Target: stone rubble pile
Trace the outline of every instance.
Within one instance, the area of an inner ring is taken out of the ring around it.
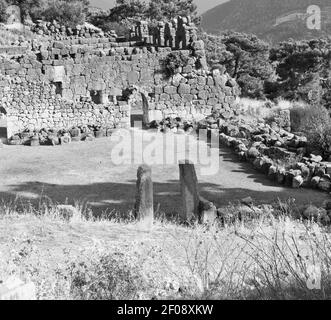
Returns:
[[[300,134],[291,133],[281,127],[275,123],[269,124],[262,120],[256,124],[249,124],[243,120],[235,117],[220,115],[208,117],[199,123],[197,128],[206,128],[219,135],[220,143],[233,149],[241,161],[250,161],[257,170],[269,176],[270,179],[286,186],[295,188],[304,187],[316,188],[325,191],[331,191],[331,163],[323,161],[323,158],[309,149],[306,137]]]
[[[104,32],[100,29],[94,26],[89,24],[79,25],[73,28],[67,26],[61,25],[57,21],[49,22],[43,21],[39,19],[33,27],[32,26],[32,31],[39,35],[51,36],[55,37],[59,36],[60,37],[68,37],[85,38],[89,38],[93,37],[100,38],[105,36]],[[115,41],[117,37],[114,31],[112,34]]]
[[[194,131],[196,125],[195,122],[191,121],[184,120],[180,117],[172,118],[173,117],[168,117],[160,121],[155,120],[148,124],[148,128],[151,129],[156,129],[161,132],[165,133],[170,132],[181,134],[186,133],[190,133]]]
[[[108,137],[112,135],[115,129],[111,127],[105,127],[93,125],[83,125],[81,126],[75,126],[68,130],[63,129],[61,130],[52,129],[30,130],[26,130],[20,133],[13,135],[8,141],[10,145],[27,145],[31,146],[48,145],[53,145],[53,146],[61,144],[62,145],[67,144],[72,142],[85,141],[91,141],[95,139],[95,138]]]
[[[243,199],[236,204],[233,204],[223,207],[217,209],[217,220],[223,224],[231,224],[237,221],[244,221],[248,222],[268,215],[273,216],[277,216],[284,209],[278,204],[261,204],[257,205],[251,197],[248,197]],[[325,225],[329,225],[331,222],[331,201],[329,200],[323,202],[320,207],[310,204],[298,207],[291,204],[292,218],[312,221]],[[247,200],[251,200],[248,203]]]

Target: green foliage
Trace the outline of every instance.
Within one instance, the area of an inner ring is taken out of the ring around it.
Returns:
[[[139,266],[138,259],[134,256],[119,251],[109,254],[105,254],[98,257],[98,259],[87,261],[83,261],[76,263],[72,263],[70,267],[71,283],[71,291],[74,298],[82,300],[108,300],[137,299],[139,292],[143,290],[144,286],[144,279]]]
[[[242,90],[242,95],[246,97],[255,98],[263,98],[267,97],[273,99],[280,97],[291,100],[303,100],[311,104],[317,105],[322,104],[329,108],[331,105],[331,97],[330,93],[331,83],[331,68],[330,64],[331,58],[331,45],[330,40],[316,39],[308,41],[302,41],[296,42],[292,41],[284,42],[271,49],[268,44],[254,36],[235,32],[227,32],[219,36],[215,36],[203,34],[201,36],[205,43],[207,61],[212,68],[216,64],[224,65],[228,73],[236,79]]]
[[[156,21],[161,20],[170,20],[179,16],[190,16],[196,22],[198,22],[197,7],[192,0],[151,0],[148,8],[147,15],[148,18],[156,20]]]
[[[40,13],[41,13],[46,4],[46,0],[7,0],[8,4],[11,5],[16,5],[21,8],[21,13],[23,21],[24,21],[26,17],[30,15],[32,19],[37,19],[40,17]]]
[[[108,31],[114,30],[118,36],[124,36],[128,37],[130,34],[133,24],[132,26],[132,21],[128,20],[129,19],[124,19],[120,21],[111,21],[108,14],[98,14],[100,15],[96,15],[89,17],[89,22],[101,29],[105,32],[110,32]]]
[[[28,30],[23,31],[18,29],[13,29],[9,30],[3,29],[0,28],[0,45],[8,46],[18,42],[20,40],[30,41],[35,38],[35,34],[32,32]]]
[[[86,14],[87,3],[84,1],[80,1],[62,0],[60,1],[48,2],[46,9],[42,11],[41,15],[43,16],[46,21],[51,21],[55,20],[61,24],[68,26],[74,27],[85,22]]]
[[[0,0],[0,22],[5,22],[7,18],[7,15],[5,10],[8,5],[9,4],[5,1],[7,0]]]
[[[331,122],[330,115],[329,111],[325,108],[321,106],[311,106],[307,105],[303,106],[299,105],[296,105],[290,110],[291,114],[291,123],[292,131],[297,132],[302,132],[307,136],[309,145],[311,151],[320,151],[323,155],[323,153],[327,154],[331,147]]]
[[[174,75],[175,74],[180,71],[180,69],[186,66],[187,66],[188,60],[188,59],[182,52],[178,51],[177,52],[173,52],[169,54],[166,58],[164,62],[165,69],[167,74],[169,77]]]
[[[277,74],[279,78],[278,83],[278,95],[291,99],[302,99],[310,103],[319,104],[326,88],[327,83],[324,84],[320,79],[325,78],[328,82],[330,78],[330,70],[331,46],[330,41],[324,40],[316,40],[295,42],[291,41],[282,43],[277,47],[270,50],[270,60],[275,64]]]
[[[112,22],[119,22],[123,20],[128,18],[143,19],[145,18],[147,10],[147,6],[146,3],[139,0],[116,0],[116,6],[113,7],[109,12],[107,19],[108,20]]]
[[[207,60],[211,67],[216,64],[220,64],[224,65],[227,71],[232,77],[236,79],[242,90],[242,95],[253,98],[264,98],[264,86],[266,81],[272,78],[274,71],[272,66],[269,61],[269,45],[255,36],[242,33],[232,32],[227,32],[219,36],[202,35],[202,37],[205,42]]]
[[[134,20],[145,20],[148,6],[143,2],[139,0],[116,0],[116,5],[111,9],[104,13],[93,15],[89,17],[89,22],[107,32],[111,30],[115,30],[118,35],[127,36],[130,34],[130,30],[134,27]]]
[[[91,24],[92,23],[106,31],[112,30],[111,28],[115,29],[125,27],[128,31],[133,25],[133,20],[148,20],[154,22],[169,20],[181,15],[184,16],[191,16],[195,22],[199,21],[197,14],[197,8],[193,1],[194,0],[180,0],[172,1],[168,0],[164,1],[158,0],[153,0],[146,4],[146,2],[139,0],[116,0],[116,5],[105,14],[90,17]]]
[[[24,21],[29,15],[33,20],[42,19],[50,21],[55,20],[66,25],[74,26],[85,21],[85,17],[88,11],[89,1],[87,0],[62,0],[58,1],[44,0],[0,0],[0,19],[2,19],[1,8],[6,5],[17,5],[21,10],[21,14]]]

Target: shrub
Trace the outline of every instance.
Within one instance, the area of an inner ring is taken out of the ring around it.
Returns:
[[[6,22],[7,19],[6,8],[8,4],[7,3],[5,0],[0,0],[0,22]]]
[[[307,136],[310,149],[313,151],[318,150],[324,154],[328,151],[331,146],[331,126],[330,115],[327,109],[321,106],[307,106],[309,105],[301,106],[295,105],[291,110],[291,123],[292,131],[297,132],[302,132]]]
[[[17,43],[22,40],[26,41],[30,41],[36,36],[31,31],[27,30],[21,31],[22,30],[10,29],[0,28],[0,45],[5,45],[3,46],[11,45]]]
[[[171,52],[166,58],[164,63],[166,71],[166,72],[169,77],[174,75],[180,71],[180,69],[188,65],[188,58],[181,52]]]
[[[269,60],[269,44],[259,39],[254,35],[228,31],[219,36],[204,34],[199,35],[204,41],[207,61],[210,67],[216,64],[220,64],[224,66],[231,77],[235,78],[240,86],[243,97],[258,98],[265,98],[264,89],[266,81],[271,81],[274,77],[274,69]]]
[[[96,26],[100,28],[104,31],[106,32],[115,31],[116,35],[124,37],[129,38],[131,30],[131,26],[130,23],[120,22],[104,22],[96,21],[96,23],[92,23]]]
[[[86,11],[85,4],[81,1],[58,1],[54,2],[49,2],[47,8],[41,13],[46,21],[51,21],[55,20],[61,24],[67,26],[74,27],[85,22],[85,15]]]
[[[137,299],[139,296],[139,292],[143,291],[145,282],[136,256],[127,254],[117,250],[117,251],[101,255],[93,259],[85,261],[80,261],[72,263],[70,267],[71,279],[71,291],[74,299],[91,300],[108,300]]]

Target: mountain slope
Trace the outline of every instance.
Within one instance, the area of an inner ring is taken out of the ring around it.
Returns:
[[[241,32],[254,33],[260,37],[271,42],[278,42],[289,38],[302,39],[331,34],[331,5],[330,0],[235,0],[231,0],[208,11],[202,15],[202,28],[207,32],[216,34],[225,30],[235,30]],[[312,30],[308,29],[305,18],[300,19],[307,11],[309,5],[318,5],[322,11],[322,26],[321,30]],[[284,17],[286,21],[276,25],[277,18]],[[294,12],[300,14],[298,17],[293,16]]]

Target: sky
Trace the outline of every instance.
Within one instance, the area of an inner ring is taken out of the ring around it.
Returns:
[[[208,10],[214,7],[227,1],[228,0],[195,0],[196,5],[198,6],[198,10],[199,14],[203,13]],[[113,7],[115,3],[115,0],[89,0],[91,5],[105,9],[107,9]]]

